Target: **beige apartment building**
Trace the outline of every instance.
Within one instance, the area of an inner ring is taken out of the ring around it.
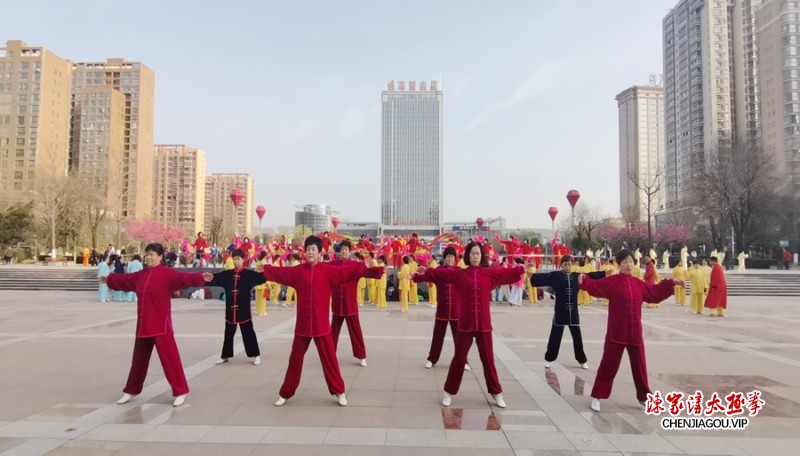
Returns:
[[[184,228],[189,239],[193,239],[196,233],[203,230],[205,217],[205,155],[202,150],[184,145],[154,145],[153,186],[153,218],[172,226],[180,226]]]
[[[24,41],[10,40],[0,50],[0,196],[12,202],[31,198],[36,179],[66,175],[69,144],[70,112],[70,78],[71,64],[45,48],[29,46]]]
[[[211,232],[211,226],[215,218],[222,218],[222,225],[223,241],[220,246],[230,243],[234,231],[238,232],[240,236],[253,236],[253,223],[254,204],[253,200],[254,190],[254,181],[249,174],[239,173],[227,174],[215,173],[210,176],[206,176],[205,183],[205,230],[207,234]],[[235,188],[239,188],[244,195],[241,203],[236,210],[230,198],[230,193]]]
[[[72,94],[72,107],[69,156],[69,169],[71,174],[82,178],[100,194],[106,196],[106,208],[115,216],[120,214],[121,205],[124,140],[125,96],[113,87],[91,87]]]
[[[664,208],[664,104],[663,88],[658,86],[633,86],[617,95],[619,118],[620,208],[623,217],[627,220],[647,221],[647,192],[651,193],[650,202],[650,215]]]
[[[72,94],[78,94],[88,88],[109,87],[119,91],[125,98],[124,123],[124,141],[122,154],[121,201],[122,217],[146,218],[151,216],[153,200],[153,146],[155,73],[141,62],[131,62],[118,58],[112,58],[105,62],[85,63],[74,63],[72,67]]]
[[[758,70],[760,81],[760,95],[762,111],[762,145],[765,152],[771,156],[775,179],[778,188],[793,193],[796,198],[800,198],[800,5],[797,1],[767,0],[757,12],[757,34],[759,46]]]

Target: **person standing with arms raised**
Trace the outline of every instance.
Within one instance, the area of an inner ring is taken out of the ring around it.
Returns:
[[[443,394],[442,405],[451,406],[452,396],[458,393],[467,361],[467,356],[474,339],[476,343],[482,363],[487,389],[494,399],[498,407],[506,408],[502,393],[502,388],[498,377],[493,354],[490,302],[492,290],[501,285],[514,283],[520,280],[525,270],[520,266],[512,268],[486,268],[487,262],[482,246],[474,241],[467,244],[468,265],[466,269],[456,268],[418,269],[416,276],[417,281],[428,281],[443,285],[452,284],[459,295],[458,329],[455,342],[455,354],[451,362]]]
[[[304,356],[312,340],[316,345],[329,392],[336,396],[340,406],[346,406],[345,387],[334,348],[329,317],[329,310],[333,286],[356,280],[365,273],[366,267],[364,263],[355,262],[341,266],[335,266],[320,262],[320,254],[322,247],[322,240],[315,236],[310,236],[304,241],[306,263],[291,267],[258,266],[267,280],[285,284],[294,288],[298,296],[297,302],[296,323],[291,352],[285,378],[275,405],[280,407],[295,394],[301,378]]]
[[[648,384],[641,315],[643,302],[658,303],[673,295],[674,286],[684,286],[683,280],[666,279],[656,284],[650,284],[632,276],[634,260],[630,250],[622,250],[615,256],[620,268],[619,274],[596,280],[589,276],[581,275],[578,279],[581,289],[587,291],[592,295],[609,299],[607,326],[603,354],[591,394],[592,400],[591,409],[600,412],[600,399],[607,399],[610,395],[615,377],[619,368],[623,351],[628,351],[638,401],[643,404],[651,392]]]
[[[343,323],[346,321],[350,337],[353,356],[359,359],[361,367],[367,367],[366,350],[359,318],[359,313],[357,300],[358,284],[360,279],[364,278],[379,279],[383,274],[383,268],[370,268],[365,270],[364,274],[357,277],[353,280],[334,285],[332,291],[332,318],[331,325],[334,349],[338,349],[338,340]],[[363,264],[363,262],[350,259],[352,244],[349,240],[345,240],[340,244],[339,259],[328,263],[332,266],[343,266],[351,264]]]
[[[157,350],[166,378],[172,389],[174,398],[173,406],[182,406],[189,391],[174,334],[171,315],[171,297],[173,292],[186,288],[203,286],[205,282],[203,273],[183,273],[163,265],[164,255],[164,247],[157,243],[151,243],[145,247],[145,270],[130,274],[113,273],[106,277],[99,277],[100,283],[106,283],[110,289],[127,292],[136,292],[138,313],[136,337],[130,371],[123,395],[116,403],[125,404],[133,397],[141,393],[146,376],[153,347]]]

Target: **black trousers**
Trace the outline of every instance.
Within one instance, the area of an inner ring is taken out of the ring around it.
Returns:
[[[545,360],[549,362],[555,361],[557,359],[560,347],[562,337],[565,326],[560,326],[553,324],[551,328],[551,331],[545,356]],[[568,325],[572,337],[575,356],[576,360],[580,363],[584,363],[587,362],[587,358],[584,352],[581,333],[580,326],[576,326]]]
[[[225,359],[233,357],[233,339],[236,332],[237,326],[240,328],[247,356],[252,357],[260,356],[260,352],[257,339],[251,319],[245,323],[233,324],[226,321],[224,340],[221,358]]]

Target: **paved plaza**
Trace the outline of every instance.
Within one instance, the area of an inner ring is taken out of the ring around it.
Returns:
[[[571,339],[567,331],[558,361],[545,370],[543,356],[552,316],[553,300],[516,307],[493,303],[494,350],[508,408],[498,409],[486,391],[480,362],[474,345],[469,359],[474,370],[465,373],[461,390],[448,409],[439,405],[453,344],[448,333],[442,358],[432,370],[424,369],[435,311],[424,302],[403,314],[395,302],[384,312],[366,304],[360,313],[368,350],[368,367],[360,367],[351,354],[345,330],[337,349],[350,405],[341,408],[327,392],[315,347],[309,348],[298,393],[281,408],[272,406],[285,373],[294,325],[295,309],[269,305],[267,317],[254,317],[264,363],[254,367],[245,356],[238,334],[235,359],[217,366],[224,330],[222,301],[173,300],[176,334],[191,391],[184,406],[175,409],[157,356],[153,356],[144,392],[125,405],[117,405],[130,363],[136,319],[134,303],[98,303],[93,292],[3,291],[0,303],[0,453],[11,455],[300,455],[614,455],[619,454],[800,455],[800,299],[785,297],[732,297],[724,319],[693,315],[670,299],[658,309],[643,311],[650,386],[665,395],[672,391],[714,393],[762,391],[766,405],[745,430],[661,430],[661,417],[647,416],[635,398],[628,360],[625,356],[610,399],[603,402],[602,413],[591,412],[589,396],[602,351],[607,311],[599,302],[581,309],[584,339],[591,369],[582,370],[573,358]]]

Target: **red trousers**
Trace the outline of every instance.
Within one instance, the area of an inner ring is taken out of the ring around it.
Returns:
[[[294,336],[289,362],[284,381],[279,393],[282,398],[288,399],[293,397],[299,384],[301,377],[304,357],[312,339],[313,339],[317,348],[328,389],[331,394],[343,394],[346,389],[341,375],[331,334],[329,333],[322,336],[313,337]]]
[[[433,364],[437,363],[440,357],[448,323],[450,327],[454,343],[456,339],[457,327],[457,320],[442,320],[436,319],[435,322],[429,355],[427,359],[429,361]]]
[[[357,314],[349,316],[333,315],[331,325],[334,350],[338,349],[338,340],[342,325],[346,320],[352,347],[352,352],[354,357],[360,359],[366,359],[366,350],[360,323],[359,316]]]
[[[170,385],[174,396],[185,395],[190,391],[186,380],[174,334],[169,333],[153,337],[135,338],[131,367],[126,385],[123,391],[128,394],[136,395],[141,393],[146,376],[152,351],[155,345],[166,379]]]
[[[495,365],[493,351],[492,336],[492,332],[465,332],[460,330],[456,331],[455,346],[455,354],[450,366],[444,389],[448,393],[452,395],[457,394],[459,389],[464,372],[464,367],[467,362],[467,356],[474,338],[478,349],[483,368],[487,389],[490,394],[495,394],[502,393],[502,388],[499,381]]]
[[[624,344],[606,341],[604,347],[603,355],[598,370],[592,391],[591,397],[599,399],[606,399],[610,396],[614,379],[620,366],[623,350],[627,349],[631,366],[632,376],[635,384],[637,399],[644,402],[647,398],[647,394],[651,392],[648,383],[646,363],[644,345],[640,345]]]

